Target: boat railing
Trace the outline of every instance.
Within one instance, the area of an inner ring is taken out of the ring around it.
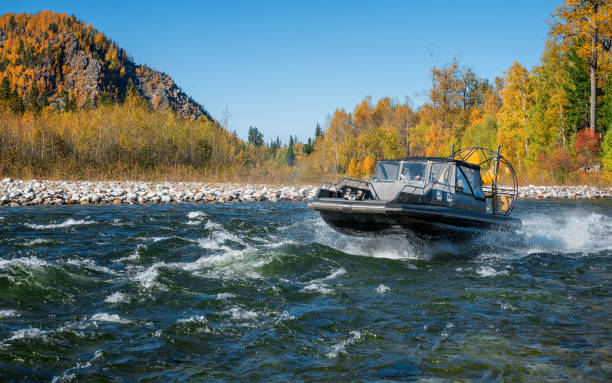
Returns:
[[[362,189],[366,189],[371,191],[375,199],[379,199],[375,189],[372,183],[368,181],[360,180],[346,177],[342,177],[338,182],[334,183],[328,181],[324,181],[321,185],[320,189],[325,190],[334,191],[338,191],[346,186],[349,187]]]

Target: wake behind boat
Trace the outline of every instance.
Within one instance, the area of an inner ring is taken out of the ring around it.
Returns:
[[[354,235],[371,235],[404,232],[413,232],[417,234],[435,237],[469,237],[489,231],[511,232],[521,227],[521,220],[509,216],[517,199],[518,187],[515,172],[510,164],[499,152],[480,147],[470,147],[455,152],[453,148],[449,157],[411,157],[400,159],[379,161],[371,181],[343,178],[336,183],[324,182],[317,192],[316,199],[307,206],[320,212],[324,221],[339,232]]]

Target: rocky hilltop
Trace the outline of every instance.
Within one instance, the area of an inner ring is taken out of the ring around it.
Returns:
[[[135,64],[126,52],[102,33],[72,16],[44,11],[36,14],[7,14],[0,16],[0,76],[4,92],[13,92],[20,97],[25,107],[36,105],[50,105],[61,109],[80,108],[102,102],[116,102],[124,99],[129,90],[136,92],[149,102],[156,109],[170,108],[180,115],[193,119],[203,116],[211,119],[205,109],[182,91],[168,75],[145,66]]]

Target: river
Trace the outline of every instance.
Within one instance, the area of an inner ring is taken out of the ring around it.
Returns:
[[[401,236],[378,238],[354,238],[335,233],[304,203],[265,203],[212,205],[178,204],[131,206],[71,206],[0,209],[0,380],[55,381],[125,380],[166,381],[355,381],[520,380],[610,381],[612,377],[612,201],[519,201],[515,213],[525,225],[517,235],[491,235],[463,244]]]

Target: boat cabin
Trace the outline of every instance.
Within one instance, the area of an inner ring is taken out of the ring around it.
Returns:
[[[371,182],[380,200],[391,201],[395,199],[397,203],[439,205],[484,213],[486,209],[486,202],[484,196],[479,166],[461,161],[445,158],[429,157],[379,161]]]
[[[350,200],[377,200],[402,204],[429,205],[451,207],[481,213],[486,213],[486,202],[480,172],[480,166],[455,159],[436,157],[413,157],[402,159],[379,161],[371,182],[345,179],[335,185],[335,192],[323,186],[318,197],[339,198]]]

